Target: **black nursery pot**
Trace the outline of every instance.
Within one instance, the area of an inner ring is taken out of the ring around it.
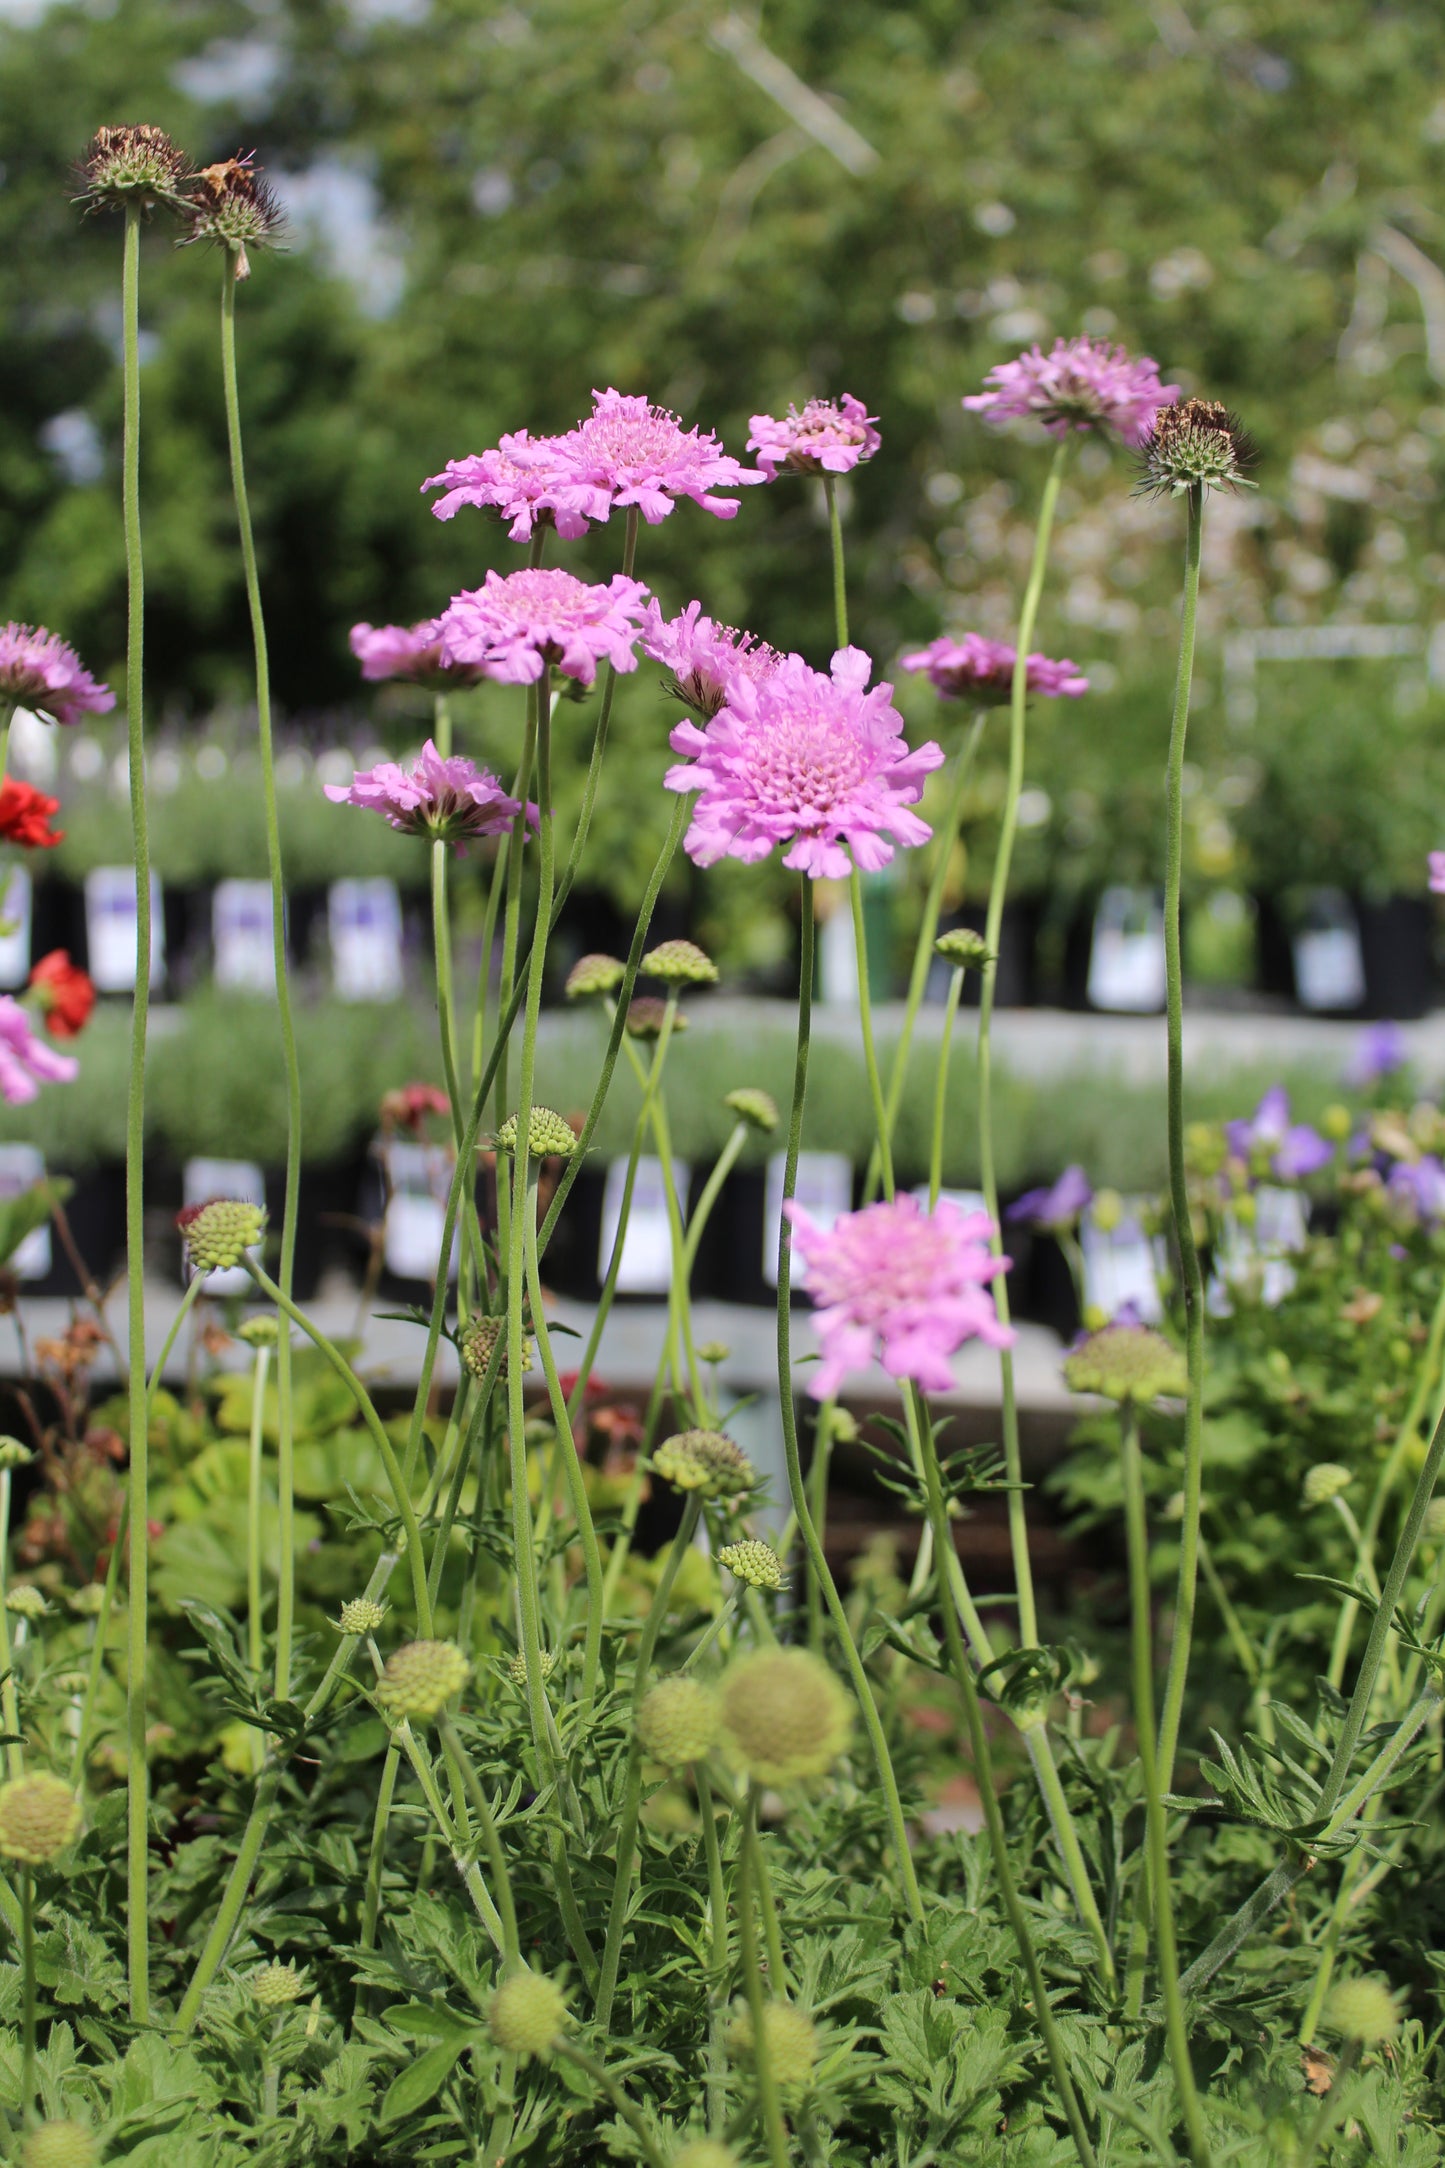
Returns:
[[[126,1241],[124,1169],[118,1165],[105,1165],[75,1179],[75,1187],[64,1208],[72,1242],[90,1282],[105,1289],[123,1267]],[[51,1266],[47,1275],[22,1282],[22,1295],[74,1298],[84,1293],[84,1284],[53,1224],[51,1228]]]
[[[777,1293],[764,1276],[763,1253],[766,1177],[762,1166],[735,1168],[722,1187],[702,1236],[693,1277],[694,1294],[699,1297],[762,1307],[774,1305]],[[698,1169],[699,1186],[706,1178],[705,1170]]]
[[[1378,902],[1356,898],[1366,990],[1363,1014],[1374,1019],[1408,1020],[1424,1017],[1432,1006],[1436,988],[1433,949],[1433,912],[1426,898],[1395,895]]]
[[[596,1301],[601,1291],[599,1258],[606,1173],[605,1164],[582,1166],[571,1185],[541,1264],[546,1287],[574,1300]]]
[[[1061,1245],[1051,1234],[1008,1222],[1006,1207],[1003,1228],[1003,1250],[1014,1261],[1006,1279],[1009,1305],[1012,1316],[1049,1327],[1067,1342],[1077,1334],[1082,1323],[1073,1276]]]

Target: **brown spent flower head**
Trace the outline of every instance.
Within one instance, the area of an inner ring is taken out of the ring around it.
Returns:
[[[651,1456],[654,1472],[683,1492],[700,1491],[707,1499],[742,1495],[756,1486],[756,1470],[734,1440],[719,1432],[697,1429],[670,1436]]]
[[[639,1040],[655,1040],[660,1037],[665,1020],[667,1004],[664,1000],[650,996],[640,996],[633,1000],[627,1011],[625,1026],[628,1035]],[[688,1018],[678,1010],[673,1017],[671,1028],[674,1035],[688,1029]]]
[[[1367,2045],[1376,2045],[1393,2039],[1398,2033],[1401,2021],[1401,2000],[1384,1980],[1372,1975],[1339,1981],[1332,1990],[1325,2005],[1324,2021],[1328,2029],[1346,2038]]]
[[[775,2083],[783,2090],[802,2088],[811,2081],[817,2057],[818,2042],[815,2024],[806,2012],[783,2000],[770,2000],[762,2006],[763,2031],[768,2061]],[[728,2029],[728,2045],[735,2054],[752,2054],[755,2042],[751,2011],[743,2005],[736,2012]]]
[[[681,1673],[657,1681],[644,1697],[637,1713],[637,1734],[647,1757],[669,1769],[678,1769],[705,1758],[717,1743],[720,1727],[720,1710],[716,1694],[706,1683]]]
[[[286,226],[276,194],[254,169],[254,152],[205,167],[194,175],[190,203],[190,228],[181,245],[208,240],[230,249],[236,259],[236,279],[249,277],[248,249],[283,246]]]
[[[363,1597],[347,1601],[342,1604],[339,1616],[339,1630],[345,1636],[360,1636],[373,1633],[381,1627],[386,1615],[386,1607],[370,1598]]]
[[[161,203],[176,209],[186,209],[187,164],[183,155],[162,128],[148,124],[101,127],[96,133],[80,165],[81,199],[88,209],[137,206],[144,212]]]
[[[1163,1397],[1184,1397],[1189,1383],[1184,1359],[1161,1334],[1147,1327],[1112,1323],[1085,1337],[1064,1359],[1063,1370],[1066,1382],[1072,1391],[1095,1394],[1118,1403],[1147,1404]]]
[[[38,1772],[10,1779],[0,1787],[0,1855],[31,1866],[45,1866],[74,1840],[82,1824],[81,1800],[68,1784],[48,1772]]]
[[[1179,494],[1195,489],[1235,489],[1255,486],[1246,472],[1258,459],[1257,448],[1234,414],[1219,401],[1193,397],[1173,406],[1159,408],[1140,449],[1141,470],[1136,489],[1141,494]]]
[[[505,1317],[478,1313],[469,1318],[460,1335],[461,1360],[471,1375],[480,1382],[485,1379],[495,1350],[500,1342],[501,1353],[496,1375],[498,1382],[505,1382],[508,1375]],[[522,1358],[524,1372],[531,1368],[533,1341],[527,1336],[523,1341]]]
[[[775,1100],[763,1089],[751,1087],[739,1087],[724,1095],[723,1104],[751,1127],[763,1133],[771,1133],[778,1126],[779,1112]]]
[[[643,975],[673,985],[717,983],[719,976],[717,967],[699,946],[686,939],[674,939],[662,942],[643,956],[640,968]]]
[[[570,1158],[576,1151],[577,1137],[569,1123],[553,1109],[534,1105],[530,1112],[527,1143],[530,1157],[534,1159],[550,1157]],[[514,1113],[504,1121],[496,1135],[495,1143],[498,1150],[515,1154],[518,1142],[518,1116]]]
[[[934,943],[935,953],[957,968],[982,970],[991,958],[985,937],[973,929],[957,927],[945,931]]]
[[[50,1608],[42,1591],[31,1584],[22,1584],[7,1592],[5,1600],[6,1610],[30,1622],[35,1622],[47,1615]]]
[[[728,1741],[747,1774],[762,1784],[782,1785],[825,1774],[845,1749],[851,1728],[852,1703],[841,1683],[823,1659],[802,1648],[774,1648],[752,1651],[733,1662],[722,1685],[722,1723]]]
[[[417,1640],[402,1646],[388,1658],[375,1696],[387,1713],[399,1720],[433,1720],[464,1687],[471,1675],[471,1666],[461,1649],[451,1641]]]
[[[626,965],[613,956],[598,952],[586,954],[575,963],[565,980],[564,993],[569,1000],[605,996],[616,990],[626,976]]]
[[[718,1561],[737,1578],[755,1589],[782,1590],[786,1585],[779,1557],[765,1541],[749,1539],[722,1546],[717,1553]]]
[[[191,1267],[199,1275],[221,1269],[232,1269],[241,1263],[247,1250],[260,1242],[265,1231],[267,1215],[263,1207],[237,1200],[216,1198],[185,1208],[177,1216],[176,1224],[181,1231]]]
[[[29,2133],[20,2156],[21,2168],[95,2168],[98,2157],[96,2136],[90,2127],[72,2119],[56,2119],[40,2124]]]
[[[566,2000],[560,1985],[547,1976],[522,1969],[503,1981],[492,1997],[487,2022],[495,2044],[522,2059],[547,2056],[567,2024]]]
[[[295,1964],[273,1961],[250,1976],[249,1985],[255,2001],[264,2009],[278,2009],[297,2001],[304,1991],[304,1982]]]

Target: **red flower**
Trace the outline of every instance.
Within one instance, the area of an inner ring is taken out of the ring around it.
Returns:
[[[47,824],[59,810],[60,801],[41,792],[29,784],[7,776],[0,786],[0,838],[27,848],[51,848],[62,842],[64,832],[50,829]]]
[[[40,959],[32,969],[29,983],[38,995],[46,1029],[52,1036],[63,1039],[77,1036],[90,1017],[96,998],[94,985],[88,975],[73,964],[66,950],[56,949]]]

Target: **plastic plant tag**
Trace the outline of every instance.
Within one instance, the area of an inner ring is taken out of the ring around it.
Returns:
[[[275,993],[272,896],[268,881],[229,879],[218,883],[213,896],[212,929],[215,983],[218,987],[261,994]]]
[[[21,1143],[0,1143],[0,1199],[11,1199],[33,1188],[46,1175],[43,1155],[35,1146]],[[22,1240],[9,1259],[8,1267],[21,1281],[35,1281],[47,1277],[52,1267],[52,1232],[48,1221],[33,1229]]]
[[[1104,890],[1095,914],[1087,986],[1090,1006],[1104,1012],[1155,1013],[1165,1008],[1166,972],[1163,914],[1154,890],[1113,886]]]
[[[446,1147],[387,1140],[376,1148],[387,1171],[389,1191],[384,1220],[383,1257],[386,1269],[397,1278],[435,1283],[445,1226],[445,1209],[455,1163]],[[458,1273],[459,1243],[454,1231],[448,1278],[453,1280]]]
[[[829,1229],[839,1217],[851,1209],[853,1168],[845,1154],[800,1152],[797,1167],[794,1199],[820,1228]],[[763,1237],[763,1270],[766,1284],[776,1287],[778,1278],[778,1246],[781,1227],[785,1154],[776,1152],[767,1161]],[[800,1257],[793,1255],[792,1285],[806,1286],[806,1272]]]
[[[1353,1010],[1364,1002],[1366,987],[1358,920],[1348,897],[1338,890],[1321,889],[1314,892],[1303,924],[1292,943],[1296,991],[1301,1006],[1310,1011]]]
[[[938,1202],[952,1204],[961,1211],[968,1214],[987,1211],[987,1200],[981,1191],[969,1189],[952,1189],[940,1188]],[[927,1210],[929,1203],[929,1185],[925,1183],[916,1186],[912,1193]]]
[[[188,1160],[183,1167],[183,1204],[188,1207],[221,1197],[264,1207],[266,1201],[264,1170],[254,1162],[199,1157]],[[220,1297],[242,1297],[255,1288],[249,1274],[242,1265],[216,1271],[207,1276],[205,1294]],[[190,1278],[182,1253],[182,1280]]]
[[[1156,1323],[1164,1313],[1158,1284],[1168,1262],[1163,1238],[1145,1234],[1137,1202],[1126,1201],[1118,1223],[1105,1230],[1096,1225],[1091,1206],[1080,1221],[1080,1244],[1084,1262],[1084,1306],[1110,1319],[1129,1304],[1143,1323]]]
[[[1231,1289],[1250,1290],[1266,1307],[1275,1307],[1295,1287],[1297,1275],[1289,1255],[1303,1248],[1307,1234],[1307,1203],[1297,1190],[1264,1185],[1254,1192],[1254,1224],[1243,1224],[1233,1212],[1227,1212],[1215,1270],[1207,1292],[1208,1307],[1214,1315],[1229,1314]]]
[[[638,1161],[631,1205],[616,1284],[619,1292],[635,1294],[667,1293],[671,1282],[671,1237],[661,1159],[644,1155]],[[603,1196],[599,1253],[599,1278],[605,1278],[616,1238],[628,1162],[618,1159],[609,1162]],[[673,1177],[681,1203],[686,1195],[687,1169],[673,1161]]]
[[[85,877],[85,905],[89,974],[99,993],[120,993],[134,990],[137,930],[134,869],[124,866],[103,866],[92,869]],[[165,956],[161,882],[157,873],[151,872],[150,984],[154,988],[163,975]]]
[[[15,988],[26,984],[31,964],[31,920],[32,886],[29,871],[21,866],[13,866],[6,872],[0,872],[0,987]]]
[[[851,913],[846,895],[839,906],[820,925],[818,935],[819,970],[818,975],[819,999],[823,1006],[857,1009],[859,995],[856,943]]]
[[[396,885],[389,877],[339,879],[331,884],[328,897],[328,925],[335,993],[347,1001],[378,1001],[398,998],[404,989],[401,906]]]

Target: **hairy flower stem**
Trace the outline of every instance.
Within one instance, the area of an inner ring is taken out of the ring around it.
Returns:
[[[1166,1817],[1155,1731],[1154,1675],[1147,1525],[1137,1412],[1130,1403],[1121,1410],[1121,1444],[1131,1604],[1131,1639],[1135,1725],[1145,1795],[1147,1856],[1152,1915],[1168,2048],[1194,2168],[1210,2168],[1211,2156],[1190,2055],[1187,2024],[1181,1991],[1170,1880]]]
[[[777,1341],[780,1406],[790,1500],[810,1563],[834,1626],[872,1747],[884,1795],[898,1873],[910,1917],[921,1923],[924,1913],[896,1776],[871,1686],[812,1516],[800,1459],[791,1353],[791,1228],[785,1213],[780,1223],[777,1307]],[[783,1197],[785,1204],[794,1197],[806,1094],[810,1044],[815,925],[812,886],[806,875],[800,883],[800,973],[795,1071],[784,1165]]]
[[[738,1896],[739,1937],[744,1988],[751,2022],[753,2058],[761,2113],[772,2168],[788,2168],[788,2148],[779,2092],[772,2066],[765,2025],[765,2005],[755,1931],[753,1896],[757,1885],[756,1798],[751,1788],[744,1813]]]
[[[843,536],[835,477],[825,472],[822,477],[827,509],[830,535],[836,641],[839,649],[849,646],[849,628]]]
[[[978,1786],[1000,1895],[1030,1987],[1034,2014],[1041,2032],[1059,2100],[1082,2168],[1096,2168],[1094,2151],[1068,2067],[1067,2054],[1052,2011],[1047,1988],[1009,1861],[1007,1837],[997,1796],[988,1741],[972,1665],[964,1642],[956,1608],[939,1577],[938,1593],[946,1650],[964,1705],[974,1777]],[[927,1512],[939,1561],[954,1551],[931,1424],[916,1385],[908,1388],[921,1441]]]
[[[701,1496],[690,1492],[653,1595],[640,1638],[632,1684],[631,1705],[631,1741],[625,1773],[622,1810],[619,1823],[615,1877],[597,1993],[595,2024],[604,2034],[610,2024],[624,1939],[641,1801],[642,1747],[636,1720],[645,1694],[655,1649],[680,1565],[694,1538],[701,1513]]]
[[[260,1682],[264,1642],[262,1580],[262,1510],[266,1390],[271,1349],[262,1344],[256,1351],[252,1379],[252,1409],[249,1435],[247,1517],[247,1607],[248,1659],[254,1681]],[[265,1750],[264,1734],[254,1729],[250,1735],[254,1768],[259,1769]]]
[[[726,2058],[722,2034],[722,2019],[728,1968],[728,1909],[716,1815],[711,1784],[705,1763],[699,1762],[693,1770],[708,1878],[710,1943],[707,1979],[709,2018],[707,2117],[709,2131],[716,2134],[722,2122],[725,2104]]]
[[[126,1124],[126,1238],[128,1317],[129,1486],[132,1502],[128,1579],[127,1742],[127,1951],[130,2012],[133,2023],[146,2024],[150,2014],[147,1760],[149,1443],[146,1404],[144,1281],[144,1096],[151,965],[152,909],[145,769],[143,654],[144,595],[139,502],[140,381],[138,311],[140,206],[128,202],[125,214],[122,303],[124,412],[123,511],[128,607],[126,684],[130,808],[135,866],[136,952]]]
[[[965,968],[956,966],[952,970],[941,1029],[936,1071],[929,1167],[929,1211],[936,1209],[941,1191],[947,1105],[947,1088],[953,1034],[965,976]]]
[[[278,1284],[288,1298],[292,1292],[297,1235],[302,1154],[302,1102],[299,1063],[289,987],[284,884],[277,799],[267,640],[244,466],[237,381],[235,330],[236,252],[227,249],[222,290],[222,367],[231,473],[254,653],[258,727],[271,897],[275,993],[286,1080],[286,1161]],[[277,1481],[279,1520],[279,1559],[276,1629],[275,1688],[279,1700],[290,1697],[295,1604],[294,1429],[290,1336],[283,1332],[275,1350],[278,1409]]]
[[[11,1739],[4,1752],[8,1777],[13,1779],[23,1775],[24,1757],[16,1682],[9,1637],[9,1614],[5,1604],[10,1533],[11,1495],[11,1469],[0,1469],[0,1716]]]
[[[1067,436],[1057,445],[1044,487],[1029,573],[1019,618],[1011,697],[1008,776],[998,845],[991,881],[985,929],[987,956],[982,968],[977,1060],[981,1183],[989,1214],[995,1225],[994,1254],[1002,1255],[993,1124],[991,1037],[1001,931],[1024,772],[1028,656],[1044,582],[1051,533],[1070,446]],[[1008,1521],[1017,1595],[1020,1642],[1024,1648],[1038,1646],[1037,1614],[1028,1537],[1012,1350],[1000,1349],[1003,1445],[1009,1484]],[[1002,1274],[992,1283],[999,1320],[1006,1325],[1010,1315],[1006,1278]]]
[[[36,1989],[34,1923],[34,1871],[29,1865],[22,1867],[20,1879],[21,1907],[22,2034],[21,2116],[28,2121],[36,2100]]]
[[[632,2131],[648,2168],[665,2168],[665,2164],[646,2122],[619,2083],[604,2065],[572,2039],[564,2037],[557,2041],[554,2051],[585,2072],[606,2095],[619,2115]]]
[[[364,1952],[375,1947],[382,1891],[387,1830],[401,1758],[401,1747],[394,1733],[387,1743],[375,1806],[359,1935],[359,1946]],[[357,2009],[365,2007],[367,1989],[364,1980],[358,1980]]]
[[[104,1670],[107,1637],[114,1606],[115,1592],[119,1582],[120,1564],[125,1551],[130,1502],[128,1493],[122,1495],[115,1534],[110,1549],[100,1606],[96,1616],[86,1681],[73,1753],[69,1780],[74,1788],[81,1789],[84,1784],[95,1712]],[[5,1517],[0,1516],[0,1526],[5,1525]]]
[[[891,1202],[896,1194],[891,1144],[891,1127],[884,1099],[873,1031],[868,961],[861,875],[855,862],[849,877],[850,900],[855,943],[859,1013],[867,1076],[876,1132],[874,1149],[878,1155],[884,1197]]]
[[[486,1888],[472,1855],[465,1831],[448,1810],[437,1783],[435,1773],[409,1722],[404,1720],[396,1727],[398,1738],[412,1768],[441,1838],[447,1847],[473,1907],[497,1950],[505,1954],[506,1940],[501,1914]]]

